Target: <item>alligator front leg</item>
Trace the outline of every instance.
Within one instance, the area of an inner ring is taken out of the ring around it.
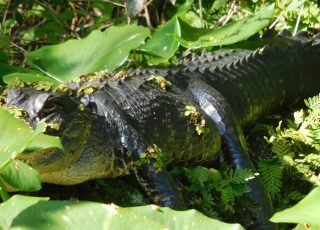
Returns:
[[[238,168],[245,168],[255,170],[248,153],[245,140],[241,128],[228,104],[220,93],[215,90],[204,82],[198,79],[194,79],[189,85],[188,89],[199,104],[202,109],[212,120],[216,125],[226,145],[228,151],[235,167]],[[257,176],[248,182],[249,191],[252,198],[260,207],[260,211],[256,214],[256,222],[253,227],[253,229],[273,229],[277,227],[269,221],[269,219],[273,213],[273,208],[269,197],[265,189],[260,177]]]
[[[177,188],[175,184],[168,171],[164,168],[159,169],[159,168],[154,166],[154,162],[152,160],[150,163],[139,166],[135,169],[135,174],[139,183],[145,191],[150,198],[157,204],[161,206],[169,207],[178,210],[183,210],[187,209],[181,193]],[[141,154],[144,154],[146,150],[145,148],[139,148],[135,153],[136,158],[140,159]]]
[[[91,107],[99,116],[105,117],[106,121],[111,122],[110,126],[117,130],[117,139],[127,156],[118,156],[116,157],[122,159],[130,156],[134,163],[133,170],[139,183],[146,193],[156,204],[177,209],[186,209],[181,193],[177,190],[173,180],[167,170],[164,168],[155,167],[155,163],[152,159],[146,164],[141,162],[141,155],[147,151],[145,141],[141,135],[129,124],[128,119],[119,107],[111,100],[109,100],[110,96],[105,97],[105,92],[99,91],[91,96]],[[137,166],[137,162],[143,163]]]

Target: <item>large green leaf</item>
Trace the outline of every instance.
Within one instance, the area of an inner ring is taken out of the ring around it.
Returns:
[[[130,51],[143,43],[145,39],[150,33],[149,29],[140,26],[128,25],[129,26],[117,27],[111,27],[103,32],[99,31],[94,31],[84,39],[80,40],[70,40],[58,45],[46,46],[38,50],[32,52],[26,53],[26,58],[42,71],[53,78],[66,82],[82,75],[99,71],[105,71],[110,72],[124,63],[128,56]]]
[[[195,48],[213,46],[229,45],[246,39],[255,34],[268,25],[274,14],[274,4],[273,4],[259,11],[254,14],[244,18],[238,21],[229,23],[222,27],[216,29],[212,29],[196,28],[190,26],[182,20],[179,20],[181,28],[181,38],[177,37],[177,38],[183,46],[190,48]]]
[[[8,64],[4,63],[1,63],[0,61],[0,84],[3,84],[3,78],[2,80],[3,76],[4,76],[11,73],[18,72],[29,72],[29,70],[21,68],[16,66],[12,66]]]
[[[1,132],[0,139],[0,170],[7,164],[12,160],[16,158],[33,142],[33,148],[38,147],[54,147],[64,149],[58,137],[53,137],[42,134],[45,128],[45,124],[40,121],[36,129],[36,130],[31,129],[28,125],[14,117],[8,112],[4,109],[0,107],[0,128]],[[47,140],[47,142],[43,142],[43,140]]]
[[[176,16],[172,18],[172,19],[165,24],[159,28],[157,30],[147,42],[143,45],[138,48],[147,54],[146,57],[149,64],[158,64],[163,62],[167,60],[173,56],[179,45],[179,42],[175,38],[180,35],[180,30],[179,23]]]
[[[59,81],[54,79],[43,74],[43,73],[36,70],[31,69],[27,69],[15,66],[12,66],[5,63],[0,63],[0,83],[10,84],[13,80],[18,78],[20,80],[24,82],[33,82],[44,81],[51,82],[55,84],[57,84],[61,82]]]
[[[91,202],[52,201],[46,201],[41,198],[38,201],[34,198],[16,195],[0,206],[0,228],[7,229],[19,229],[23,230],[30,229],[76,229],[80,230],[95,229],[128,229],[132,230],[137,229],[152,229],[156,230],[169,229],[221,229],[225,230],[232,229],[232,230],[243,229],[240,224],[228,224],[207,217],[195,210],[181,211],[175,211],[169,208],[162,208],[152,205],[128,208],[123,208],[113,205],[109,205]]]
[[[7,84],[13,83],[12,82],[16,79],[18,79],[23,82],[28,82],[32,83],[35,82],[44,81],[52,83],[58,85],[60,82],[48,76],[43,74],[44,73],[34,71],[34,72],[23,73],[21,72],[16,72],[8,74],[3,77],[3,82]]]
[[[298,203],[292,207],[274,214],[270,220],[273,222],[279,223],[283,222],[285,223],[289,223],[308,224],[312,226],[311,230],[312,229],[320,229],[320,187],[318,186],[313,190],[303,199]]]
[[[185,3],[181,5],[175,15],[176,16],[180,16],[184,14],[189,11],[189,10],[191,7],[193,3],[193,0],[187,0],[184,2]]]
[[[18,160],[14,160],[14,161],[10,163],[10,164],[0,171],[0,175],[4,181],[12,187],[18,189],[22,191],[36,191],[41,189],[41,182],[40,178],[39,173],[28,165],[23,162]]]
[[[44,201],[49,199],[50,198],[40,197],[28,197],[17,195],[15,195],[6,202],[0,204],[0,229],[9,229],[12,223],[12,220],[21,212],[25,209],[35,204],[40,201]],[[17,205],[11,205],[13,204],[19,204]],[[5,215],[2,214],[5,213]]]

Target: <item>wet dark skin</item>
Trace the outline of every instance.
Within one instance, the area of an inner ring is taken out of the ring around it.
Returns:
[[[280,106],[296,102],[320,91],[320,41],[319,36],[309,39],[301,39],[301,33],[298,38],[279,37],[256,42],[254,50],[243,49],[220,51],[208,53],[185,60],[183,64],[166,68],[142,69],[130,70],[127,77],[115,80],[106,77],[98,80],[99,88],[93,94],[71,97],[64,93],[41,92],[31,88],[21,88],[9,89],[6,103],[26,110],[29,115],[28,121],[32,126],[42,119],[59,126],[59,130],[49,130],[50,134],[59,135],[67,152],[61,152],[55,149],[49,149],[23,155],[23,159],[39,171],[44,182],[59,184],[77,184],[94,178],[112,178],[134,173],[142,187],[155,203],[180,210],[187,208],[181,194],[166,169],[173,165],[199,165],[214,162],[222,150],[222,143],[225,143],[226,152],[232,160],[233,167],[255,169],[249,157],[242,129],[246,125],[254,123],[261,115],[267,113]],[[253,229],[276,229],[275,225],[268,221],[273,212],[270,199],[264,188],[259,175],[247,183],[252,199],[261,207],[255,218]],[[148,147],[156,144],[162,151],[164,167],[156,167],[158,156],[149,159],[148,163],[140,165],[134,163],[145,157]],[[197,119],[192,121],[186,114],[187,108],[194,108]],[[195,128],[202,125],[210,132],[202,133]],[[84,111],[79,109],[80,102],[85,105]]]

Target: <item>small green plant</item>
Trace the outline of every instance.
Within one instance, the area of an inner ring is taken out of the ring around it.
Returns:
[[[275,198],[275,196],[280,192],[283,182],[282,184],[283,174],[283,167],[280,162],[278,158],[273,158],[275,159],[259,159],[258,163],[258,167],[260,174],[260,175],[271,198]]]
[[[50,92],[48,91],[55,92],[69,92],[67,93],[71,94],[71,89],[66,86],[68,85],[64,84],[58,84],[51,82],[43,80],[41,80],[27,81],[22,78],[20,78],[17,76],[18,77],[14,77],[12,80],[8,81],[8,85],[7,83],[8,88],[30,87],[40,91]]]
[[[280,121],[278,127],[274,128],[269,128],[270,137],[265,139],[272,145],[272,151],[285,167],[291,166],[307,181],[315,185],[320,185],[319,177],[320,169],[320,95],[304,100],[308,110],[301,110],[294,113],[294,120],[287,120],[287,128],[282,127],[282,121]],[[280,173],[278,173],[279,177]]]
[[[198,135],[202,135],[204,136],[209,133],[209,129],[205,127],[205,120],[202,116],[197,110],[194,106],[186,106],[186,110],[184,114],[187,117],[189,117],[190,121],[195,127],[196,131]]]
[[[171,82],[165,79],[164,77],[160,76],[152,76],[148,78],[148,81],[154,82],[159,85],[160,85],[161,88],[165,90],[170,87],[171,87]]]
[[[157,145],[153,144],[153,145],[147,147],[146,151],[143,153],[141,153],[140,158],[139,160],[135,161],[135,163],[138,167],[144,165],[149,164],[152,162],[155,169],[156,169],[159,171],[161,171],[164,167],[164,155],[162,149],[160,149]]]
[[[234,206],[236,198],[244,194],[246,190],[246,182],[251,179],[255,177],[255,175],[252,170],[246,169],[224,170],[221,172],[215,169],[211,168],[210,169],[203,167],[199,166],[192,168],[185,168],[184,173],[187,179],[190,184],[188,188],[189,192],[193,193],[192,198],[193,197],[190,201],[190,205],[204,211],[207,215],[215,217],[218,215],[215,210],[223,210],[228,213],[233,213],[236,211]]]

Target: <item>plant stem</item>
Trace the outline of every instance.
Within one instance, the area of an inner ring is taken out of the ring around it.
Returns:
[[[204,28],[203,13],[202,0],[199,0],[199,14],[202,28]]]
[[[0,195],[2,200],[5,201],[9,199],[10,197],[7,192],[5,188],[3,181],[2,183],[2,178],[0,175]]]

